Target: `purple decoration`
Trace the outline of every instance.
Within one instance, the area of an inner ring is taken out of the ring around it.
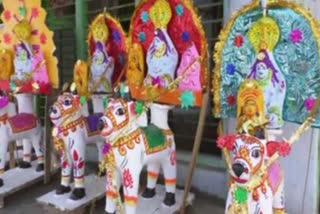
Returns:
[[[99,130],[98,127],[99,120],[103,115],[103,113],[96,113],[87,117],[85,117],[85,122],[87,125],[89,133],[90,132],[94,132]]]
[[[231,64],[227,64],[226,70],[227,74],[231,75],[235,75],[234,74],[236,70],[234,65],[230,63]]]
[[[106,53],[104,45],[100,42],[96,42],[95,46],[95,50],[98,50],[102,52],[104,57],[103,62],[104,63],[108,63],[108,56],[107,58]]]
[[[304,102],[304,106],[309,112],[313,107],[314,105],[316,100],[314,98],[311,97],[307,98]]]
[[[182,39],[184,42],[188,42],[190,38],[190,36],[189,32],[185,31],[182,33]]]
[[[8,120],[12,128],[14,134],[20,131],[21,130],[28,130],[33,128],[36,127],[37,123],[37,119],[38,120],[35,115],[27,113],[21,113],[19,114],[9,118]]]
[[[272,72],[272,76],[271,79],[274,87],[276,83],[279,83],[279,80],[277,76],[277,72],[278,74],[279,72],[274,66],[271,61],[269,56],[266,50],[260,50],[259,54],[257,55],[262,54],[265,56],[261,59],[257,58],[255,62],[251,68],[251,72],[248,76],[248,78],[257,79],[257,65],[260,63],[264,63],[269,70],[270,68]]]
[[[121,37],[119,32],[116,30],[114,32],[113,30],[112,36],[113,34],[113,38],[116,43],[119,43],[121,41]]]
[[[161,79],[158,75],[158,77],[154,77],[156,78],[152,77],[152,85],[156,86],[160,86],[161,84]]]
[[[6,106],[7,106],[7,105],[9,102],[9,98],[6,96],[2,96],[4,97],[0,98],[0,109]]]
[[[303,38],[303,36],[301,30],[297,28],[296,28],[292,30],[290,34],[290,39],[293,44],[299,43]]]
[[[158,39],[159,40],[165,43],[165,51],[164,55],[167,55],[170,51],[168,43],[168,41],[167,41],[165,36],[161,29],[157,29],[155,33],[154,41]],[[150,53],[153,55],[155,53],[156,49],[154,42],[152,42],[152,46],[150,48]]]
[[[109,143],[105,142],[102,149],[102,153],[105,155],[108,154],[111,148],[111,145]]]
[[[18,44],[16,48],[20,47],[19,46],[24,50],[26,51],[27,55],[27,59],[30,59],[31,58],[31,54],[28,49],[26,45],[22,42]]]

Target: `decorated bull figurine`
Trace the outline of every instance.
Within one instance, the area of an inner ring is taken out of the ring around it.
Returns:
[[[84,117],[82,112],[80,101],[80,97],[72,92],[63,92],[58,98],[58,99],[51,108],[50,117],[51,120],[54,125],[53,134],[56,149],[61,153],[61,182],[56,191],[57,196],[71,191],[70,184],[72,169],[75,187],[70,197],[73,200],[79,200],[85,196],[84,180],[85,164],[85,151],[87,143],[95,143],[104,140],[99,136],[100,131],[98,128],[99,119],[103,114],[96,114],[88,117]],[[74,86],[72,91],[75,91]]]
[[[164,129],[167,118],[167,114],[169,109],[165,106],[159,114],[151,115],[151,125],[144,127],[139,127],[137,122],[139,115],[143,110],[142,104],[138,102],[128,101],[120,98],[110,100],[106,109],[104,116],[100,119],[101,123],[101,135],[106,139],[104,149],[107,165],[106,171],[107,177],[106,196],[106,213],[115,213],[120,177],[116,172],[120,172],[124,189],[125,209],[125,213],[130,214],[136,213],[136,209],[138,197],[139,181],[140,173],[144,165],[147,165],[148,175],[147,187],[142,195],[145,198],[153,198],[155,195],[155,189],[160,167],[163,169],[165,179],[166,193],[163,203],[167,206],[171,206],[175,204],[176,177],[176,154],[174,138],[173,134],[169,127]]]
[[[0,133],[1,137],[0,150],[0,186],[4,185],[3,184],[3,180],[1,179],[1,175],[4,171],[5,164],[7,151],[9,142],[16,141],[14,140],[28,139],[31,141],[37,156],[38,164],[36,171],[41,171],[44,169],[43,158],[43,153],[41,148],[42,130],[40,122],[36,116],[32,114],[24,113],[20,113],[13,116],[8,116],[10,110],[9,107],[9,97],[1,92],[0,95]]]
[[[257,172],[265,165],[269,157],[270,157],[276,152],[283,156],[287,155],[291,149],[287,142],[268,142],[264,139],[260,139],[254,136],[246,134],[239,134],[237,135],[230,135],[219,137],[217,143],[219,148],[226,148],[232,153],[231,158],[231,168],[229,171],[231,177],[225,213],[230,214],[243,214],[268,213],[283,214],[285,213],[284,190],[284,178],[280,163],[274,162],[263,175],[260,181],[252,181]]]

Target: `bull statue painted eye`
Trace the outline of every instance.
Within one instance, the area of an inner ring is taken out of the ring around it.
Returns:
[[[120,116],[124,115],[125,114],[125,110],[122,108],[120,108],[116,110],[116,114]]]
[[[72,100],[68,98],[63,100],[63,105],[68,106],[72,104]]]
[[[260,150],[255,149],[255,151],[254,149],[251,153],[251,156],[254,158],[259,158],[260,156]]]

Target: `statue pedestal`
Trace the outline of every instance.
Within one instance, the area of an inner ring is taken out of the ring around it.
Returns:
[[[0,175],[4,182],[4,184],[0,189],[0,208],[4,208],[4,198],[14,193],[32,185],[44,179],[44,171],[38,172],[36,172],[37,161],[31,162],[32,166],[32,167],[27,169],[15,168],[4,172],[4,173]]]
[[[38,198],[37,197],[37,202],[43,205],[43,208],[51,214],[53,210],[57,211],[58,209],[59,213],[63,212],[68,213],[82,213],[85,207],[89,205],[94,200],[103,198],[105,195],[105,186],[106,184],[105,177],[98,177],[94,175],[85,176],[85,185],[86,195],[83,199],[76,201],[69,199],[71,192],[60,196],[56,195],[54,190]]]
[[[176,203],[173,207],[168,207],[166,206],[162,203],[165,196],[165,186],[161,185],[157,185],[156,188],[156,195],[154,198],[150,199],[145,199],[141,197],[141,194],[139,197],[137,207],[137,213],[140,214],[172,214],[178,211],[182,205],[183,195],[183,190],[177,189],[176,190]],[[192,205],[195,198],[194,194],[189,192],[187,199],[187,205]]]

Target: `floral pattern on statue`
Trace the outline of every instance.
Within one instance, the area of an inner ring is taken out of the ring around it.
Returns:
[[[161,167],[164,172],[166,190],[166,194],[163,203],[167,206],[173,206],[175,203],[176,175],[176,163],[174,135],[170,129],[162,129],[163,118],[167,118],[169,108],[163,107],[161,113],[156,115],[150,116],[153,118],[151,124],[146,127],[140,127],[137,121],[142,112],[139,103],[130,100],[128,101],[122,98],[111,98],[109,102],[103,117],[101,119],[101,134],[105,139],[105,155],[100,167],[106,167],[107,180],[106,203],[105,213],[114,213],[117,209],[117,201],[121,200],[118,192],[120,187],[120,178],[122,178],[122,183],[124,187],[124,198],[125,208],[124,213],[131,214],[137,213],[136,208],[138,199],[139,181],[141,171],[144,165],[147,165],[148,176],[146,190],[142,193],[142,197],[149,199],[156,197],[155,188]],[[120,172],[121,176],[117,173]]]
[[[127,75],[132,79],[140,79],[141,75],[145,75],[143,83],[138,83],[139,87],[134,82],[129,82],[131,95],[135,98],[153,102],[159,102],[169,104],[179,105],[183,108],[201,105],[202,95],[207,85],[207,44],[204,31],[195,9],[190,0],[152,0],[148,1],[140,1],[136,8],[133,16],[131,20],[129,35],[129,44],[134,45],[138,44],[142,47],[142,51],[133,48],[129,49],[128,65],[136,65],[130,60],[145,60],[145,66],[140,66],[140,70],[135,67],[128,67]],[[187,55],[191,51],[191,55]],[[143,68],[143,72],[139,71]]]
[[[257,0],[244,7],[234,14],[220,34],[219,41],[215,47],[214,61],[216,65],[214,70],[213,79],[213,90],[214,112],[215,116],[223,118],[236,117],[237,102],[235,98],[240,85],[244,79],[249,78],[255,79],[263,89],[265,106],[264,110],[269,120],[268,129],[281,129],[284,120],[298,123],[302,123],[312,108],[320,91],[320,84],[316,80],[320,78],[319,70],[320,62],[320,56],[319,52],[320,42],[320,34],[317,28],[317,23],[308,11],[295,3],[268,1],[266,15]],[[313,126],[320,127],[320,114],[315,119]]]

